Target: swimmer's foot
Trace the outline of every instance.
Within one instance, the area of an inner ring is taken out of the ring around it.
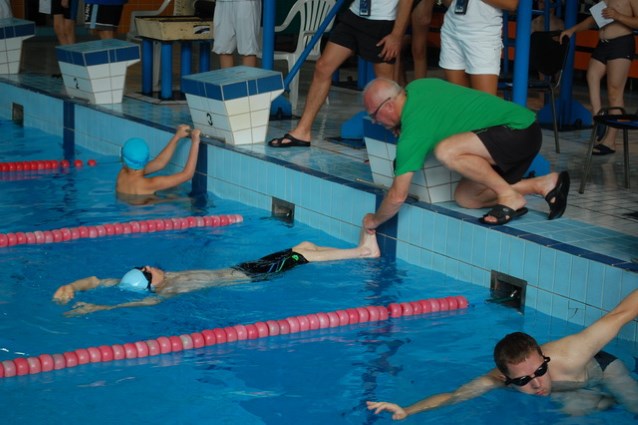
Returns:
[[[377,258],[381,255],[377,240],[376,233],[369,234],[363,229],[360,236],[359,246],[361,253],[361,258]]]

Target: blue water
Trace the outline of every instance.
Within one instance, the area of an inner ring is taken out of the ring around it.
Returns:
[[[468,310],[437,313],[231,343],[151,357],[86,365],[33,375],[0,379],[0,407],[10,423],[33,424],[91,423],[338,424],[391,423],[389,415],[374,416],[365,409],[365,400],[390,400],[406,405],[435,392],[449,391],[492,367],[491,351],[495,342],[508,332],[524,330],[543,342],[577,331],[578,327],[529,310],[524,314],[486,302],[488,291],[438,273],[388,259],[306,264],[269,281],[199,291],[175,297],[153,307],[111,310],[70,319],[61,315],[70,308],[50,302],[56,287],[85,276],[119,277],[133,265],[151,264],[170,270],[225,267],[309,240],[326,246],[349,247],[348,243],[296,222],[291,226],[269,218],[269,213],[212,196],[193,200],[186,198],[149,206],[131,206],[117,200],[113,192],[113,179],[120,165],[115,157],[103,157],[81,149],[75,154],[84,160],[95,158],[99,165],[61,172],[24,173],[0,180],[0,233],[49,229],[110,222],[210,214],[243,214],[244,222],[223,227],[113,236],[40,245],[21,245],[0,250],[0,360],[65,352],[85,347],[118,344],[297,315],[368,305],[462,294],[472,303]],[[565,417],[551,400],[499,390],[475,400],[415,416],[405,423],[550,424],[601,424],[636,423],[622,407],[582,418]],[[0,128],[0,156],[3,160],[61,158],[61,143],[57,138],[2,121]],[[112,304],[135,299],[134,295],[112,287],[79,294],[78,300],[102,304]],[[617,343],[607,349],[633,366],[629,345]],[[187,195],[188,187],[173,192],[175,196]]]

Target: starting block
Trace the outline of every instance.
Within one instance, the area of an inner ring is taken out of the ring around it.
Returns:
[[[35,22],[12,18],[5,19],[0,19],[0,74],[17,74],[19,71],[21,57],[22,41],[35,35]]]
[[[71,96],[87,100],[93,104],[107,104],[122,103],[127,67],[140,61],[140,49],[138,44],[128,42],[116,39],[106,39],[60,46],[56,46],[56,54],[63,78],[66,91]]]
[[[265,141],[269,121],[271,102],[284,92],[283,78],[280,72],[244,66],[237,66],[183,77],[181,86],[187,100],[194,126],[200,129],[204,135],[223,140],[227,143],[235,145],[261,143]]]

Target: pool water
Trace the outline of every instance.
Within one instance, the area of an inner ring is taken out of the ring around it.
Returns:
[[[132,266],[148,264],[171,270],[226,267],[287,248],[303,240],[344,248],[351,245],[300,223],[289,225],[270,218],[269,213],[211,195],[195,200],[184,198],[188,188],[176,191],[177,200],[149,206],[131,206],[116,199],[112,183],[119,167],[118,160],[78,149],[77,157],[97,159],[97,167],[24,173],[0,180],[0,233],[196,215],[241,214],[245,221],[227,226],[110,236],[39,245],[23,245],[0,249],[0,360],[57,353],[93,346],[119,344],[312,313],[462,294],[472,303],[469,308],[223,344],[144,358],[89,364],[39,374],[0,379],[0,407],[10,423],[33,424],[91,423],[338,424],[391,423],[389,415],[374,416],[365,409],[365,400],[390,400],[406,405],[432,393],[451,390],[492,367],[491,351],[495,342],[508,332],[521,330],[534,334],[541,343],[577,331],[578,327],[528,309],[524,316],[512,309],[485,302],[489,291],[404,262],[381,259],[308,264],[266,281],[203,290],[174,297],[154,307],[119,309],[73,318],[62,316],[70,307],[50,302],[56,287],[86,276],[119,277]],[[498,390],[474,400],[408,418],[413,423],[459,424],[470,421],[480,424],[603,424],[636,423],[632,415],[620,408],[580,418],[565,417],[551,400]],[[61,141],[47,134],[0,121],[0,155],[3,161],[61,157]],[[77,300],[101,304],[113,304],[136,299],[136,295],[110,287],[79,294]],[[607,349],[633,367],[632,346],[616,342]]]

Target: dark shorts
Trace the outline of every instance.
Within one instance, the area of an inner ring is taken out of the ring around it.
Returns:
[[[116,30],[119,24],[123,8],[123,5],[105,5],[87,4],[85,7],[85,23],[90,29],[105,30]]]
[[[262,280],[267,278],[269,275],[286,271],[291,269],[298,265],[309,263],[304,256],[295,252],[291,249],[287,249],[266,256],[254,261],[245,262],[237,265],[233,268],[242,272],[254,279]]]
[[[530,166],[532,162],[540,150],[542,143],[542,135],[541,128],[537,121],[525,129],[519,130],[512,129],[506,126],[501,126],[491,127],[474,132],[486,147],[496,165],[493,166],[497,173],[503,177],[509,184],[513,184],[521,180]]]
[[[605,64],[610,60],[619,59],[624,59],[633,60],[635,53],[635,38],[633,33],[610,40],[600,40],[593,52],[591,57]]]
[[[377,20],[371,20],[357,16],[349,10],[347,10],[339,15],[339,21],[331,31],[329,41],[351,50],[363,59],[372,63],[380,63],[385,62],[379,56],[384,47],[375,45],[384,37],[391,33],[394,25],[394,21]],[[395,63],[393,60],[386,63]]]
[[[77,0],[69,0],[68,8],[62,7],[62,0],[52,0],[51,5],[51,15],[63,15],[64,19],[75,20],[77,15]]]

